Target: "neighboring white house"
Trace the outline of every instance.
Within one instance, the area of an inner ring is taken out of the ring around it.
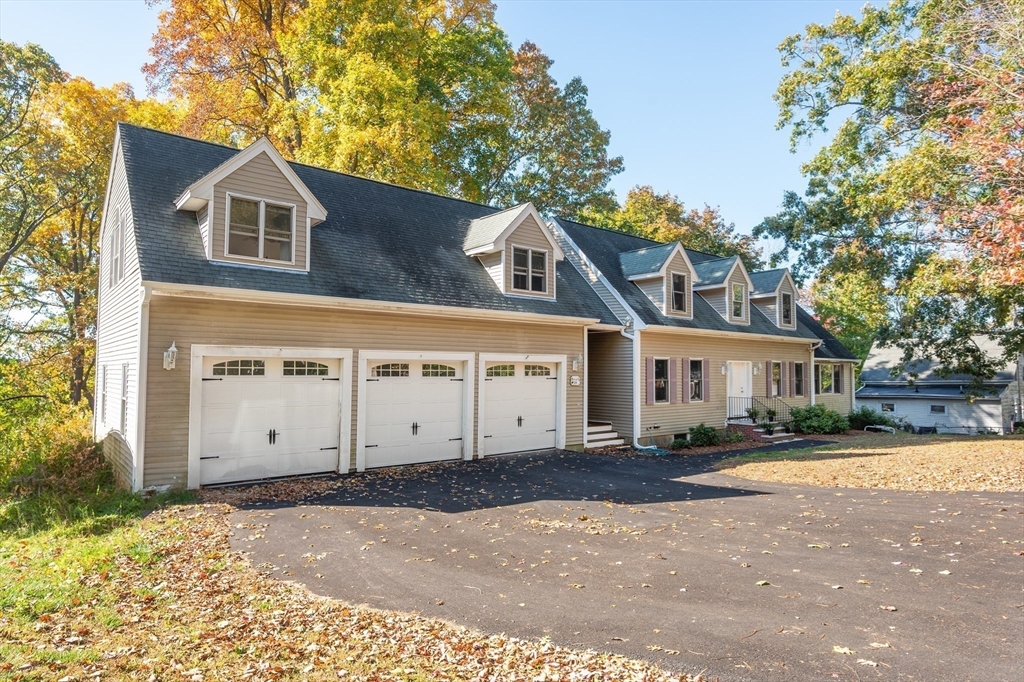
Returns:
[[[900,362],[901,352],[898,348],[882,348],[876,344],[872,348],[860,376],[863,386],[856,393],[856,407],[865,406],[919,428],[934,428],[941,433],[1009,432],[1014,422],[1022,420],[1021,388],[1024,383],[1024,368],[1020,361],[1006,365],[991,380],[985,381],[981,396],[972,395],[968,387],[973,378],[969,375],[938,376],[933,361],[915,361],[903,372],[894,377],[890,370]],[[999,344],[990,338],[979,338],[978,343],[988,354],[1002,353]],[[917,378],[910,382],[910,373],[917,373]]]

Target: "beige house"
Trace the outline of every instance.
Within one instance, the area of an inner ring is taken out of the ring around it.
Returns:
[[[97,343],[97,406],[94,431],[121,479],[136,489],[152,486],[186,487],[328,472],[346,473],[380,467],[638,440],[656,422],[663,436],[702,422],[722,427],[729,414],[759,396],[798,405],[816,400],[811,377],[827,370],[828,403],[849,411],[849,357],[796,305],[789,273],[746,273],[742,263],[562,221],[546,222],[530,204],[503,210],[288,162],[264,139],[240,150],[122,124],[118,129],[105,203]]]

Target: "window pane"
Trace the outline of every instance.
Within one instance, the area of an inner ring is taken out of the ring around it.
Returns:
[[[794,365],[794,374],[795,378],[794,387],[794,394],[798,396],[804,396],[803,383],[803,363],[798,363]]]
[[[883,413],[888,412],[895,412],[895,403],[881,403],[881,410]]]
[[[515,366],[511,364],[505,364],[503,365],[494,365],[487,368],[486,373],[486,377],[511,377],[515,376]]]
[[[256,258],[258,255],[258,238],[256,232],[250,234],[237,232],[233,225],[229,234],[229,239],[228,250],[229,254]]]
[[[424,364],[422,367],[422,376],[427,377],[455,377],[455,371],[454,367],[441,364]]]
[[[292,208],[266,204],[265,209],[264,244],[264,258],[273,260],[292,261]]]
[[[669,363],[667,359],[655,359],[654,364],[655,402],[668,402],[668,367]]]
[[[946,414],[946,407],[943,405],[930,405],[930,413],[935,414]]]
[[[233,225],[246,226],[258,228],[259,202],[231,197],[230,202],[230,223]]]
[[[539,272],[535,270],[531,276],[531,290],[537,292],[546,292],[546,277],[543,270]]]
[[[546,256],[547,254],[542,251],[533,251],[531,254],[531,268],[535,271],[545,272],[546,268]]]
[[[550,376],[551,372],[549,366],[528,364],[524,366],[524,376]]]
[[[513,289],[526,290],[528,289],[527,282],[528,277],[526,273],[522,273],[516,272],[513,276]]]
[[[733,285],[733,297],[732,316],[735,318],[742,318],[744,310],[744,289],[742,285]]]
[[[702,388],[702,360],[690,360],[690,399],[693,401],[703,401]]]
[[[784,293],[782,296],[782,322],[785,324],[792,324],[792,295]]]
[[[672,274],[672,302],[673,310],[681,312],[686,312],[685,275]]]
[[[378,377],[409,377],[409,363],[391,363],[376,366],[372,368],[371,376]]]
[[[281,239],[273,237],[268,232],[264,239],[264,259],[290,262],[292,259],[291,239]]]
[[[515,248],[513,251],[513,266],[519,268],[528,268],[529,264],[529,253],[527,250]]]
[[[782,370],[781,363],[772,362],[772,372],[773,396],[782,396]]]
[[[833,380],[832,365],[819,365],[819,386],[818,393],[828,394],[833,392]]]

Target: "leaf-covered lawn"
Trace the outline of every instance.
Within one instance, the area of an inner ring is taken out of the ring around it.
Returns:
[[[648,663],[589,651],[568,650],[545,642],[484,635],[437,620],[349,605],[314,595],[301,587],[266,578],[229,550],[227,514],[233,509],[226,504],[187,504],[159,510],[145,519],[96,535],[61,536],[59,530],[0,541],[0,679],[270,680],[275,679],[329,680],[682,680]]]
[[[825,486],[916,491],[987,491],[1000,492],[1024,490],[1024,436],[922,436],[898,433],[858,435],[831,446],[782,452],[749,454],[723,461],[717,467],[733,475],[753,480]]]

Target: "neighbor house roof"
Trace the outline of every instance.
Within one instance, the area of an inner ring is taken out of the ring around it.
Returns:
[[[649,245],[636,250],[620,253],[619,258],[623,273],[627,278],[633,276],[659,272],[676,248],[676,243]]]
[[[952,386],[864,386],[857,391],[855,396],[859,399],[870,398],[884,399],[888,398],[911,399],[930,399],[965,400],[966,396],[961,388]],[[975,394],[974,400],[999,400],[996,393],[989,391],[987,395],[979,397]]]
[[[711,286],[724,284],[726,279],[738,259],[735,255],[730,257],[709,259],[702,262],[694,263],[694,267],[697,277],[696,286]]]
[[[311,229],[309,273],[211,262],[206,257],[194,212],[176,210],[174,201],[186,188],[240,152],[236,149],[121,123],[119,131],[129,189],[143,281],[416,304],[421,304],[595,319],[611,324],[619,323],[572,265],[564,261],[556,263],[557,300],[503,296],[478,260],[465,255],[463,249],[471,221],[501,213],[495,208],[295,163],[288,165],[326,209],[327,219]]]
[[[558,218],[558,225],[597,268],[622,298],[637,314],[645,324],[732,332],[744,334],[756,334],[805,339],[810,342],[820,338],[798,319],[797,329],[780,329],[753,305],[751,309],[749,325],[736,325],[728,322],[705,300],[696,291],[693,298],[693,319],[665,316],[635,283],[629,281],[623,271],[621,255],[645,249],[652,250],[666,245],[639,237],[611,230],[589,226]],[[729,260],[713,255],[687,249],[686,254],[696,270],[705,262]]]
[[[749,273],[753,287],[751,295],[769,295],[775,293],[786,274],[786,269],[781,268],[777,269]]]
[[[903,351],[897,347],[884,347],[876,343],[872,347],[861,372],[861,380],[865,383],[907,383],[910,379],[910,373],[916,373],[915,383],[967,384],[974,378],[967,374],[957,374],[942,378],[937,372],[938,364],[930,359],[913,361],[905,370],[895,377],[889,372],[901,363]],[[998,341],[988,336],[980,336],[973,339],[980,349],[990,356],[1002,355],[1002,348]],[[988,383],[1007,383],[1015,379],[1016,363],[1006,363]]]

